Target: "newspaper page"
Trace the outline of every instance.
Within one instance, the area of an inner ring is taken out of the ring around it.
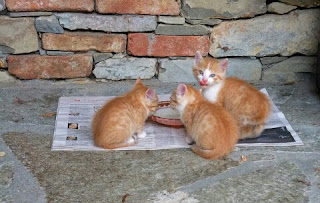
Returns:
[[[93,137],[90,129],[93,116],[96,111],[108,101],[115,97],[110,96],[108,97],[61,97],[59,100],[57,112],[55,129],[53,139],[52,150],[68,151],[97,150],[107,150],[94,146]],[[263,132],[258,138],[242,140],[236,146],[283,146],[302,145],[303,143],[286,119],[284,115],[272,102],[272,114]],[[134,146],[116,149],[117,150],[154,150],[180,148],[189,148],[190,146],[185,142],[186,133],[184,128],[175,128],[152,122],[147,121],[145,125],[146,137],[138,140],[138,143]],[[169,101],[169,95],[159,95],[159,101]],[[266,89],[260,90],[268,95]]]

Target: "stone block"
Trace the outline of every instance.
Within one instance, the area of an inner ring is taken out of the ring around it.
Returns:
[[[13,18],[28,17],[33,17],[44,16],[48,16],[52,15],[52,12],[9,12],[8,15],[9,13],[9,17]]]
[[[185,18],[181,17],[164,16],[159,16],[158,18],[158,22],[166,24],[170,24],[183,25],[185,22]]]
[[[283,14],[287,13],[297,8],[297,6],[293,6],[278,2],[272,2],[272,3],[268,5],[268,12],[272,13]]]
[[[227,70],[227,76],[230,77],[237,77],[247,81],[254,82],[258,82],[261,78],[262,66],[259,60],[258,59],[240,58],[230,58]]]
[[[106,15],[90,14],[68,13],[63,13],[59,14],[55,14],[58,18],[62,26],[70,30],[79,30],[77,29],[86,30],[92,30],[110,32],[139,32],[154,31],[157,25],[157,21],[155,16],[141,16],[123,15],[117,16],[119,15]]]
[[[5,0],[0,0],[0,11],[2,11],[6,9],[6,5]]]
[[[212,30],[202,25],[171,25],[159,24],[156,29],[155,33],[159,35],[174,35],[185,36],[189,36],[196,35],[194,36],[201,35],[208,35]]]
[[[132,55],[139,56],[156,56],[160,57],[175,56],[194,56],[198,49],[203,55],[207,55],[208,51],[209,44],[209,40],[208,36],[172,36],[158,35],[143,33],[133,33],[128,35],[128,53]]]
[[[126,35],[120,34],[104,34],[98,33],[76,32],[69,32],[64,34],[58,34],[44,33],[42,36],[42,43],[43,49],[48,50],[74,51],[88,51],[93,50],[101,52],[121,52],[125,51],[126,47]]]
[[[320,14],[320,9],[310,9],[295,11],[285,15],[273,15],[271,14],[257,17],[252,19],[223,22],[217,26],[214,27],[211,36],[210,54],[215,57],[238,56],[268,56],[273,55],[290,56],[297,53],[308,55],[314,55],[317,53],[318,43],[320,36],[320,28],[319,24]]]
[[[51,56],[29,55],[12,55],[7,57],[8,65],[8,69],[9,73],[21,79],[43,79],[66,78],[71,78],[86,77],[90,75],[92,70],[93,64],[93,59],[91,54],[75,54],[77,55],[63,56]]]
[[[37,32],[46,33],[53,33],[60,34],[64,33],[64,29],[62,27],[59,23],[58,19],[55,16],[43,17],[44,16],[36,18],[35,25]]]
[[[183,16],[189,19],[194,19],[217,18],[226,19],[243,18],[247,18],[252,17],[256,15],[267,13],[266,0],[239,0],[235,1],[223,0],[182,0],[182,12]]]
[[[140,77],[142,79],[149,79],[153,77],[155,75],[156,71],[156,64],[157,60],[153,58],[139,58],[129,57],[131,58],[113,59],[109,59],[100,62],[95,65],[95,69],[93,70],[93,74],[94,74],[96,78],[103,78],[113,80],[132,79],[136,79]]]
[[[159,62],[159,72],[158,79],[163,82],[171,82],[190,83],[195,83],[197,82],[193,74],[192,69],[194,63],[194,59],[193,58],[191,59],[180,60],[160,59]]]
[[[135,0],[134,1],[130,0],[96,0],[97,12],[101,13],[130,14],[137,14],[160,15],[179,15],[180,11],[180,8],[179,1],[175,0]]]
[[[15,82],[16,80],[16,78],[9,74],[8,71],[2,70],[0,70],[0,83],[4,83]],[[2,180],[1,177],[0,180]],[[1,190],[1,185],[0,188]],[[1,171],[0,173],[1,175]]]
[[[288,59],[278,63],[276,63],[267,69],[263,71],[263,75],[262,80],[268,82],[276,84],[282,84],[296,82],[297,78],[295,73],[311,73],[315,71],[316,66],[317,62],[317,58],[315,57],[294,56],[296,57],[294,57],[288,58]]]
[[[7,7],[9,11],[14,11],[18,12],[25,11],[67,11],[90,12],[94,10],[94,0],[67,0],[69,1],[63,0],[27,0],[29,1],[23,0],[6,0]]]
[[[28,53],[38,51],[39,47],[38,42],[38,35],[35,28],[34,23],[34,18],[10,18],[6,16],[0,16],[0,54],[3,53],[17,54]]]
[[[0,55],[0,68],[7,68],[7,64],[6,57],[8,56],[4,55]]]
[[[308,8],[320,6],[320,1],[318,0],[278,0],[281,2],[292,5],[301,7]]]

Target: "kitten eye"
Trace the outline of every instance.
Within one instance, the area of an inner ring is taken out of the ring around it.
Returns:
[[[215,74],[211,74],[210,77],[215,77]]]
[[[201,70],[199,70],[199,72],[202,76],[203,75],[203,71]]]

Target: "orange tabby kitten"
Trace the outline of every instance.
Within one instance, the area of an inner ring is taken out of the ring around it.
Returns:
[[[194,141],[196,143],[192,147],[192,151],[204,158],[209,159],[216,159],[224,157],[230,154],[238,140],[238,127],[233,117],[220,105],[214,104],[207,101],[202,96],[200,91],[195,89],[189,85],[180,84],[170,97],[170,106],[175,109],[177,109],[180,113],[181,120],[185,126],[187,131],[187,136],[186,140],[189,145]]]
[[[103,106],[94,116],[92,124],[92,128],[95,144],[101,148],[111,149],[130,146],[136,144],[136,139],[145,137],[144,126],[147,117],[155,111],[158,105],[158,98],[154,90],[143,85],[140,79],[138,79],[133,89],[125,95],[113,99]]]
[[[201,86],[203,96],[209,101],[214,103],[217,102],[222,104],[231,114],[236,120],[238,124],[240,132],[240,139],[247,138],[253,138],[259,136],[263,129],[271,111],[271,106],[267,97],[248,83],[240,79],[233,77],[226,78],[226,70],[228,66],[228,59],[226,59],[219,61],[211,57],[203,58],[198,50],[195,57],[195,63],[193,67],[193,74],[199,82]]]

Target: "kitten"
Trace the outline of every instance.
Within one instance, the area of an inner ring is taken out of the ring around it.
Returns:
[[[240,132],[240,139],[258,137],[263,130],[271,111],[271,106],[269,100],[265,95],[243,80],[233,77],[226,78],[226,70],[228,66],[228,59],[226,59],[219,61],[211,57],[203,58],[198,50],[195,57],[195,63],[193,67],[193,73],[201,86],[203,96],[212,103],[217,102],[223,105],[223,107],[227,109],[236,120],[238,124]]]
[[[136,144],[136,139],[145,137],[144,125],[148,116],[156,111],[158,104],[158,97],[155,92],[154,89],[148,88],[142,84],[140,77],[136,83],[134,88],[129,92],[123,96],[117,97],[106,103],[95,115],[92,122],[92,129],[95,145],[103,148],[110,149],[131,146]]]
[[[216,159],[224,157],[230,154],[238,140],[238,127],[234,118],[220,105],[214,104],[207,101],[202,96],[200,91],[189,85],[180,84],[170,97],[170,106],[180,112],[181,121],[185,125],[187,132],[187,136],[186,140],[188,144],[195,142],[191,149],[194,152],[200,156],[207,159]]]

